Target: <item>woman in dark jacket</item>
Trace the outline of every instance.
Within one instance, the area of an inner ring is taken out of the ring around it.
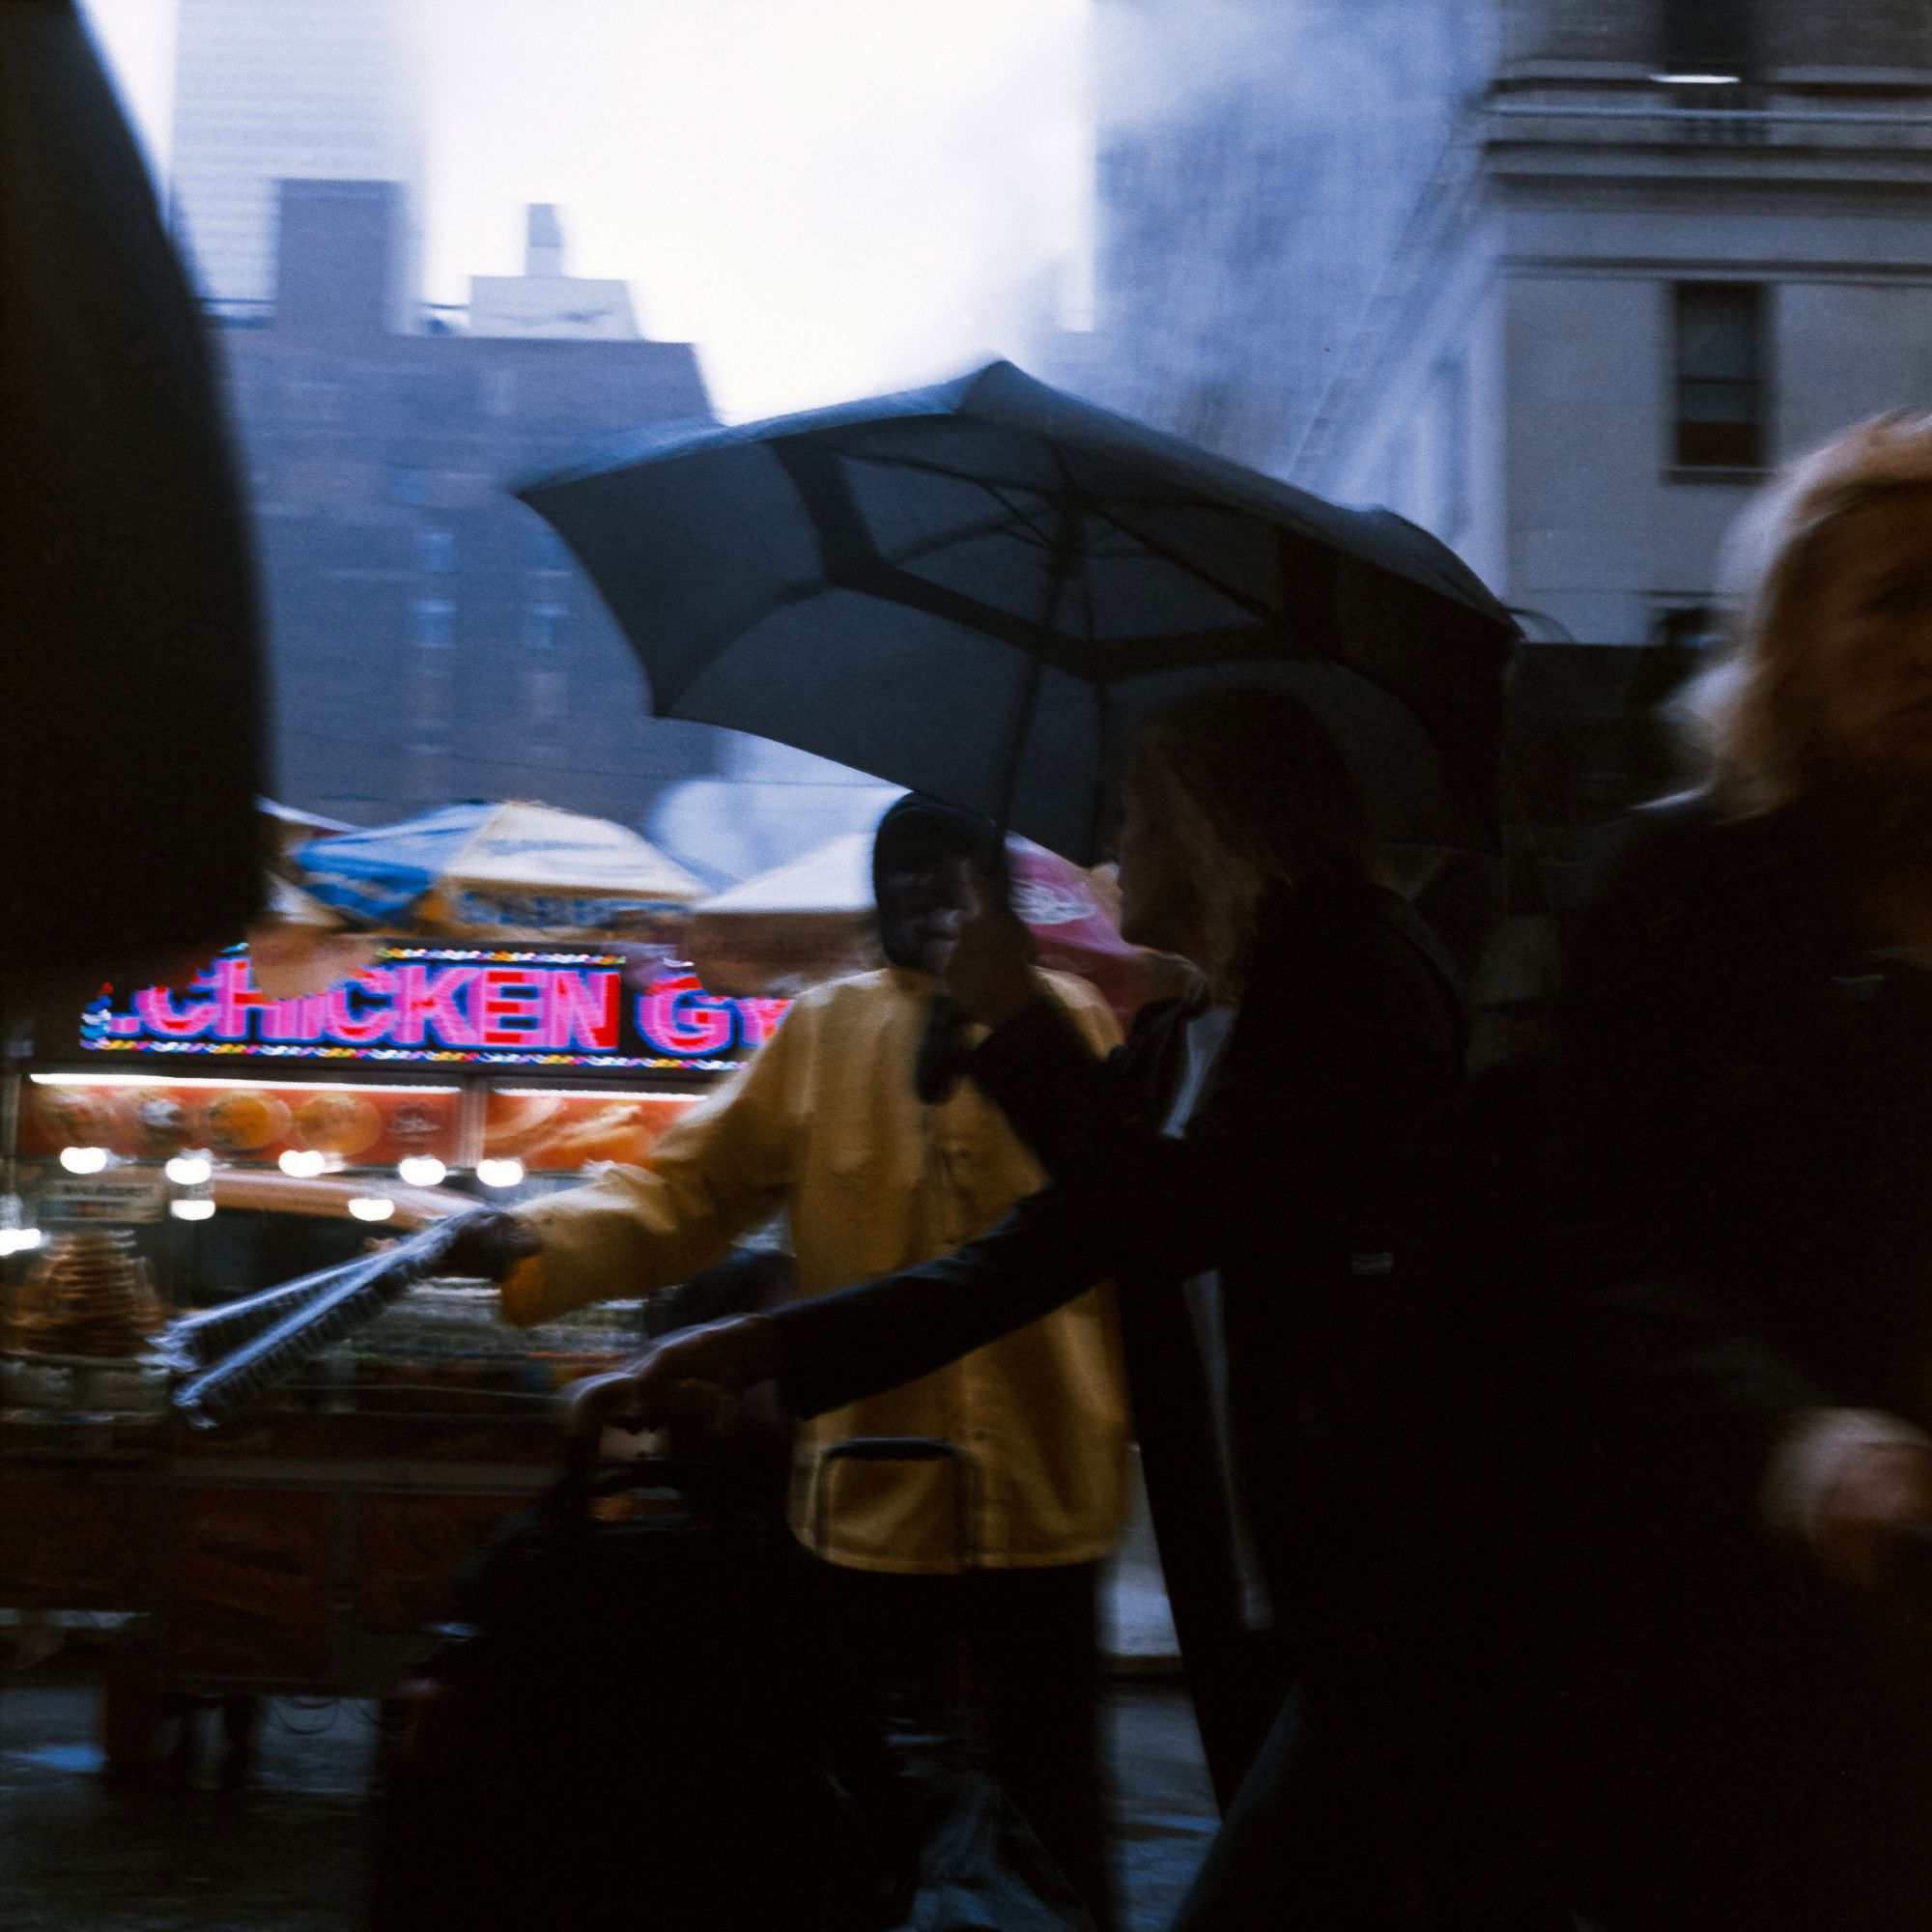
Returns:
[[[1932,421],[1889,418],[1849,432],[1784,478],[1745,531],[1751,582],[1731,658],[1694,698],[1715,773],[1705,790],[1638,815],[1577,935],[1561,1024],[1565,1263],[1584,1277],[1579,1345],[1593,1536],[1580,1577],[1588,1638],[1574,1687],[1584,1756],[1578,1812],[1596,1820],[1595,1915],[1611,1925],[1689,1932],[1901,1932],[1932,1918],[1932,1626],[1901,1644],[1897,1538],[1932,1509]]]
[[[1022,934],[990,909],[968,926],[947,977],[954,999],[989,1029],[968,1067],[1037,1154],[1052,1183],[965,1250],[892,1277],[669,1344],[638,1365],[631,1385],[647,1417],[770,1377],[807,1413],[921,1375],[1111,1276],[1117,1280],[1150,1492],[1210,1755],[1225,1791],[1247,1765],[1287,1683],[1294,1686],[1180,1923],[1381,1928],[1545,1922],[1520,1906],[1520,1872],[1496,1893],[1495,1808],[1480,1802],[1488,1767],[1447,1687],[1453,1647],[1442,1620],[1418,1615],[1442,1558],[1426,1440],[1454,1375],[1431,1303],[1431,1252],[1463,1080],[1462,1013],[1442,952],[1399,895],[1377,882],[1366,819],[1339,753],[1308,711],[1280,694],[1243,691],[1183,700],[1149,722],[1125,784],[1119,849],[1124,934],[1197,962],[1207,993],[1145,1012],[1122,1052],[1097,1063],[1033,994]],[[1234,1605],[1243,1586],[1272,1612],[1269,1636],[1245,1634]],[[1225,1410],[1212,1402],[1216,1361],[1225,1360]],[[1196,1343],[1216,1303],[1221,1333]]]

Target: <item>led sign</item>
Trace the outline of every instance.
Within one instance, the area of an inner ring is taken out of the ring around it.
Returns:
[[[123,1002],[107,987],[83,1014],[80,1045],[89,1051],[416,1064],[720,1071],[769,1038],[789,1003],[777,999],[731,999],[709,994],[690,971],[671,970],[638,991],[625,983],[623,955],[591,952],[523,952],[397,947],[327,993],[275,1000],[258,988],[245,948],[224,953],[185,991],[147,986]]]

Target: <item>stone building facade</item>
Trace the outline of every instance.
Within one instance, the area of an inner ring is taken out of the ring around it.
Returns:
[[[1878,410],[1932,407],[1932,9],[1919,0],[1268,0],[1246,7],[1158,0],[1102,0],[1116,84],[1101,87],[1102,226],[1097,330],[1063,366],[1086,391],[1343,501],[1385,503],[1441,536],[1520,612],[1530,640],[1518,670],[1509,768],[1515,910],[1489,976],[1492,1003],[1533,1005],[1602,821],[1680,776],[1656,709],[1709,640],[1725,530],[1775,465]],[[1161,67],[1209,78],[1161,92]]]
[[[1396,271],[1363,311],[1311,416],[1275,453],[1278,467],[1325,495],[1384,501],[1440,533],[1545,634],[1594,643],[1647,643],[1710,603],[1718,587],[1722,535],[1767,470],[1852,421],[1888,408],[1932,405],[1932,10],[1917,4],[1829,7],[1806,0],[1510,0],[1499,14],[1498,60],[1487,85],[1464,105]]]
[[[1100,0],[1098,327],[1063,366],[1090,393],[1327,495],[1398,508],[1455,546],[1508,600],[1548,617],[1540,634],[1595,643],[1639,643],[1713,592],[1719,538],[1753,484],[1776,462],[1873,410],[1932,403],[1932,9],[1919,0]]]

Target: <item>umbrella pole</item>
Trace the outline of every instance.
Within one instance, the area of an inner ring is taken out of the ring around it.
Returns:
[[[964,1070],[966,1016],[944,993],[935,1002],[914,1060],[914,1091],[923,1105],[938,1105],[950,1095]],[[1032,652],[1006,756],[995,821],[995,838],[998,848],[1005,848],[1020,766],[1037,711],[1046,664],[1044,648]],[[1073,560],[1072,538],[1077,531],[1077,512],[1069,507],[1062,511],[1060,540],[1053,554],[1040,624],[1042,632],[1051,630]]]
[[[1032,653],[1002,776],[996,818],[996,836],[1003,844],[1008,836],[1019,771],[1037,707],[1046,663],[1044,649]],[[1071,500],[1063,503],[1058,537],[1051,560],[1039,626],[1042,633],[1050,633],[1077,555],[1076,545],[1080,524],[1080,506]]]
[[[1112,723],[1111,688],[1104,683],[1095,686],[1094,706],[1095,755],[1087,848],[1093,862],[1097,863],[1107,856],[1101,832],[1107,821],[1111,775],[1109,750]]]
[[[1015,729],[1009,741],[999,795],[999,807],[996,816],[996,836],[1002,845],[1008,836],[1020,764],[1037,711],[1045,666],[1043,657],[1036,654],[1031,660],[1026,683],[1017,711]]]

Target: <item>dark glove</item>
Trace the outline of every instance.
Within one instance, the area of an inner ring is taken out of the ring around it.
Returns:
[[[449,1276],[495,1281],[505,1279],[521,1262],[541,1252],[542,1240],[534,1229],[519,1216],[499,1208],[481,1208],[457,1218],[442,1271]]]

